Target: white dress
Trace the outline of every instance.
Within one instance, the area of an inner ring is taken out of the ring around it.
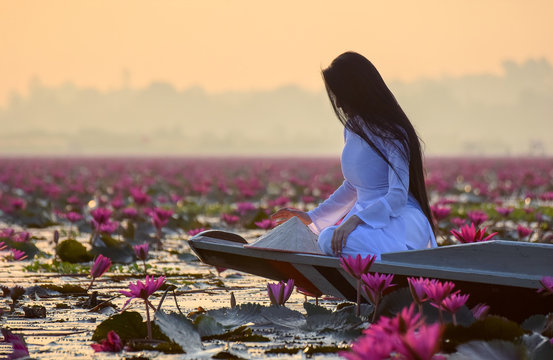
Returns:
[[[436,241],[430,225],[415,198],[408,192],[409,180],[409,163],[393,145],[384,143],[379,137],[369,135],[373,141],[394,167],[397,173],[358,135],[345,129],[345,144],[341,158],[341,168],[345,179],[343,183],[330,197],[308,213],[312,221],[309,228],[318,235],[318,244],[322,251],[328,255],[337,256],[331,250],[331,238],[337,222],[344,217],[344,221],[352,215],[357,215],[363,222],[348,236],[346,244],[342,251],[342,255],[376,255],[379,260],[382,253],[436,247]]]

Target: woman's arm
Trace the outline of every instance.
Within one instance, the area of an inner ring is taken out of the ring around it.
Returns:
[[[318,205],[318,207],[306,213],[311,217],[312,222],[309,226],[313,232],[317,234],[325,228],[334,225],[351,210],[357,199],[357,192],[354,186],[350,184],[346,179],[341,186],[325,201]]]

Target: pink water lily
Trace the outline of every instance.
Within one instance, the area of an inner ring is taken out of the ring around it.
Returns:
[[[148,257],[149,248],[149,244],[148,243],[144,243],[144,244],[137,245],[133,247],[133,249],[137,258],[137,259],[142,260],[144,267],[144,273],[147,274],[147,270],[146,261]]]
[[[496,207],[496,211],[501,215],[504,217],[508,217],[513,211],[514,209],[510,207]]]
[[[221,217],[222,220],[226,223],[230,225],[237,223],[240,219],[238,216],[230,214],[222,214]]]
[[[432,205],[430,208],[433,215],[436,221],[440,221],[446,218],[450,215],[451,211],[451,208],[436,205]]]
[[[386,275],[384,274],[375,273],[373,274],[365,274],[360,277],[363,283],[363,287],[364,292],[370,300],[374,307],[372,322],[376,319],[377,310],[385,290],[393,287],[396,285],[391,283],[393,280],[393,274]]]
[[[349,274],[356,279],[360,280],[363,275],[368,273],[370,268],[376,259],[376,256],[369,255],[363,258],[360,254],[357,254],[355,258],[350,256],[344,257],[340,257],[340,264],[343,269]]]
[[[187,232],[188,235],[193,236],[194,236],[206,230],[205,228],[202,227],[198,228],[192,229]]]
[[[18,261],[24,260],[28,257],[26,253],[23,251],[16,249],[11,249],[12,256],[13,260]]]
[[[477,230],[474,224],[469,225],[471,226],[465,225],[459,229],[460,231],[455,230],[451,230],[451,232],[455,237],[459,241],[463,243],[469,243],[487,241],[497,234],[497,231],[489,235],[485,236],[486,227]]]
[[[339,355],[349,360],[383,360],[385,359],[434,360],[441,358],[436,354],[439,350],[439,346],[441,342],[441,336],[443,329],[440,324],[426,325],[418,313],[416,313],[413,304],[403,309],[393,318],[381,317],[378,322],[374,323],[369,327],[363,331],[363,336],[358,339],[352,346],[350,351],[344,352],[339,352]]]
[[[472,313],[474,318],[478,320],[484,318],[488,314],[490,307],[487,305],[483,303],[478,303],[480,304],[475,305],[471,310]]]
[[[443,299],[440,305],[440,308],[447,311],[452,315],[453,323],[455,325],[457,325],[456,318],[456,313],[461,307],[465,305],[470,295],[462,295],[455,293],[450,295]]]
[[[100,208],[100,207],[90,211],[90,213],[93,218],[93,224],[96,230],[99,230],[100,226],[101,225],[107,223],[110,219],[112,212],[110,209],[104,208]]]
[[[262,229],[268,230],[269,229],[273,228],[276,224],[276,222],[270,219],[264,219],[264,220],[257,222],[255,222],[255,225]]]
[[[125,309],[132,299],[139,298],[144,300],[145,308],[146,306],[147,321],[148,339],[152,340],[152,334],[149,308],[152,307],[155,312],[155,307],[151,303],[148,298],[156,291],[162,287],[165,282],[165,276],[160,276],[156,281],[152,275],[152,277],[146,276],[145,282],[137,281],[136,284],[129,283],[129,291],[120,290],[119,292],[129,298],[123,307],[121,311]]]
[[[481,210],[474,210],[472,211],[468,211],[467,214],[468,219],[474,224],[478,227],[479,226],[488,219],[488,217],[487,213]]]
[[[133,249],[136,256],[139,260],[143,260],[143,261],[147,259],[149,251],[149,245],[148,243],[144,243],[142,244],[133,246]]]
[[[425,287],[425,292],[432,305],[438,308],[441,322],[443,322],[442,304],[443,300],[451,294],[455,286],[456,285],[452,282],[447,281],[442,283],[442,282],[435,280],[431,280]]]
[[[123,349],[123,345],[120,338],[116,332],[112,330],[110,330],[107,335],[107,339],[103,339],[97,344],[91,344],[91,347],[97,352],[115,352],[113,353],[119,352]]]
[[[428,300],[428,297],[425,290],[426,286],[430,283],[430,280],[422,277],[417,278],[413,278],[409,277],[408,282],[409,287],[413,300],[418,307],[421,314],[422,312],[422,304]]]
[[[8,329],[2,328],[1,331],[4,338],[3,342],[10,343],[12,346],[12,353],[7,356],[7,360],[13,360],[22,358],[26,358],[30,355],[26,344],[22,335],[18,335],[13,333]]]
[[[425,289],[426,294],[431,302],[438,308],[444,299],[451,294],[455,286],[454,282],[447,281],[442,283],[442,282],[435,280],[431,280],[426,284]]]
[[[532,229],[529,228],[521,225],[520,225],[517,226],[517,230],[518,236],[522,239],[527,237],[532,233]]]
[[[238,202],[237,204],[236,202],[237,211],[242,215],[243,215],[251,211],[255,211],[257,208],[253,203],[249,202]]]
[[[537,292],[540,292],[545,291],[551,294],[553,294],[553,277],[548,276],[544,276],[540,281],[542,288],[538,289]]]
[[[278,283],[268,283],[267,288],[268,295],[270,300],[273,305],[277,305],[279,306],[284,305],[291,295],[294,287],[294,279],[289,279],[285,284],[282,280]]]
[[[439,350],[441,340],[441,336],[443,332],[443,327],[438,323],[434,324],[421,326],[417,329],[410,328],[405,335],[401,336],[401,342],[397,350],[398,353],[403,355],[405,359],[421,360],[446,359],[435,355]]]
[[[165,283],[165,276],[160,276],[157,280],[152,277],[147,276],[144,283],[138,280],[135,284],[129,282],[129,291],[120,290],[119,292],[129,298],[124,305],[122,310],[124,310],[133,298],[139,298],[144,300],[148,302],[148,298],[156,291]]]
[[[344,257],[340,257],[340,264],[342,268],[349,274],[356,279],[357,283],[357,306],[356,313],[358,317],[360,315],[361,297],[361,276],[368,273],[370,268],[376,259],[376,256],[367,255],[366,257],[362,257],[358,253],[355,258],[350,256]]]
[[[100,254],[94,261],[94,262],[91,268],[91,275],[92,279],[87,291],[91,288],[96,278],[98,278],[102,276],[105,272],[109,270],[109,269],[112,264],[111,259],[108,258]]]
[[[71,223],[75,223],[82,220],[83,218],[83,216],[79,213],[72,211],[65,215],[65,218],[71,222]]]

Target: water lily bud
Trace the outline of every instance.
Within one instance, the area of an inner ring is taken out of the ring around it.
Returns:
[[[57,245],[59,241],[59,231],[57,230],[55,230],[53,236],[53,240],[56,246],[57,246]]]
[[[237,307],[236,306],[236,300],[235,296],[233,292],[231,292],[230,297],[230,304],[231,308]]]

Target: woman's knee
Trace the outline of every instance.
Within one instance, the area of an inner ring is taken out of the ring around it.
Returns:
[[[328,227],[321,232],[318,238],[318,245],[321,250],[322,251],[326,254],[329,255],[333,255],[331,245],[331,241],[333,233],[335,227]]]

